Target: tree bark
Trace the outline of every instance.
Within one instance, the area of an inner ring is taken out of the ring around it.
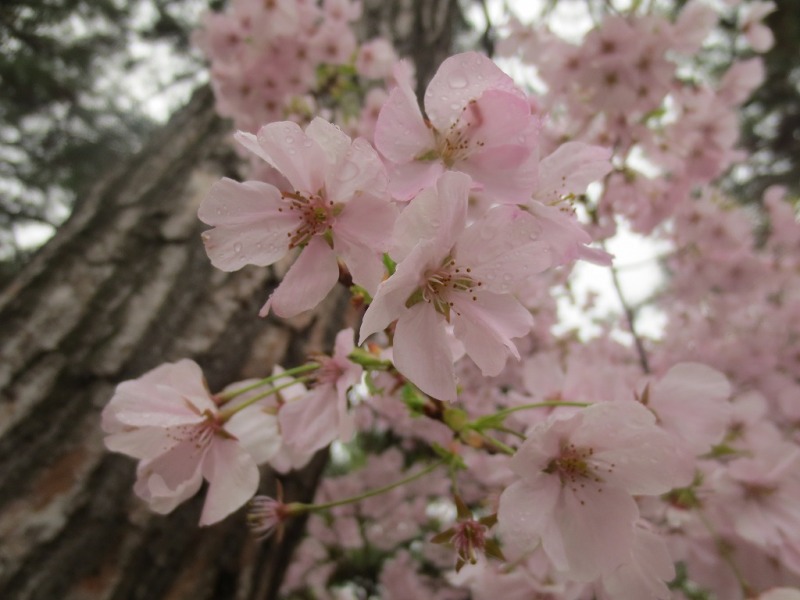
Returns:
[[[132,163],[119,168],[82,200],[73,216],[0,298],[0,320],[3,324],[0,387],[0,599],[261,598],[279,585],[286,560],[301,528],[290,529],[281,544],[258,545],[249,539],[241,513],[205,530],[197,528],[202,495],[167,517],[151,514],[132,492],[134,461],[105,452],[98,416],[119,381],[136,377],[163,362],[192,357],[203,367],[212,390],[244,377],[264,376],[274,363],[297,365],[309,351],[328,351],[332,338],[346,320],[347,299],[340,293],[312,316],[287,322],[257,319],[257,310],[277,281],[275,269],[248,268],[230,275],[211,268],[199,236],[204,226],[196,219],[196,208],[212,183],[223,174],[226,126],[214,115],[211,93],[203,88]],[[286,482],[288,498],[310,500],[325,460],[318,457],[308,468]],[[267,475],[264,489],[274,488],[274,477]]]
[[[281,270],[250,267],[229,275],[211,268],[201,241],[196,209],[214,181],[223,175],[236,176],[226,141],[228,126],[214,115],[212,93],[207,88],[200,90],[137,157],[108,174],[77,204],[73,216],[0,296],[0,596],[5,600],[120,600],[124,599],[251,600],[276,597],[292,551],[303,533],[303,520],[292,521],[282,540],[258,544],[249,537],[241,511],[211,528],[197,527],[203,493],[165,517],[151,513],[133,493],[134,460],[105,451],[99,416],[118,382],[135,378],[159,364],[189,357],[202,365],[212,391],[238,379],[267,375],[275,363],[294,367],[312,351],[329,351],[336,332],[354,319],[345,293],[334,294],[315,313],[287,321],[257,319],[257,311],[277,282]],[[412,28],[402,30],[429,50],[415,49],[421,83],[426,82],[453,42],[451,17],[457,0],[409,0],[402,3],[411,16]],[[305,470],[283,479],[287,500],[310,501],[326,461],[322,453]],[[263,473],[261,490],[274,495],[275,474]],[[366,18],[389,19],[380,9]],[[380,31],[381,27],[367,23],[367,30]]]

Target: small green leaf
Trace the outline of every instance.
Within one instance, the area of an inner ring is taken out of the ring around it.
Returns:
[[[495,558],[499,560],[505,561],[506,560],[503,554],[499,545],[495,540],[491,539],[487,539],[485,542],[484,551],[487,556]]]
[[[394,274],[396,270],[397,263],[390,257],[388,253],[383,253],[383,263],[387,270],[390,276]]]

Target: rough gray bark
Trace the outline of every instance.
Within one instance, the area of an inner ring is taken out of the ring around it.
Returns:
[[[214,270],[205,256],[195,209],[210,186],[221,174],[221,158],[212,154],[224,145],[225,126],[214,116],[210,91],[202,90],[133,164],[121,166],[80,203],[75,214],[0,298],[2,353],[0,371],[0,599],[268,598],[281,580],[280,567],[298,536],[289,534],[281,547],[249,541],[241,513],[205,531],[196,526],[201,498],[165,517],[151,514],[132,493],[133,461],[104,451],[98,416],[119,381],[138,376],[162,362],[191,356],[203,366],[212,389],[246,376],[265,375],[274,363],[298,364],[309,350],[325,351],[345,319],[346,301],[341,294],[313,316],[288,322],[258,320],[256,312],[277,279],[272,269],[247,269],[230,275]],[[289,497],[310,499],[324,460],[316,460],[309,469],[287,482]],[[264,488],[275,486],[269,475]]]
[[[229,275],[211,268],[199,237],[204,227],[196,218],[196,208],[214,181],[232,164],[224,142],[228,127],[214,116],[212,94],[204,88],[135,159],[102,178],[93,191],[79,201],[72,217],[0,296],[0,586],[2,600],[121,600],[125,599],[246,600],[274,598],[304,525],[300,519],[291,524],[282,542],[255,543],[248,535],[241,512],[208,529],[197,528],[202,495],[167,516],[153,515],[132,493],[134,461],[104,451],[99,414],[120,381],[135,378],[161,363],[191,357],[203,367],[212,390],[244,377],[265,376],[274,364],[298,365],[310,351],[329,351],[334,334],[353,317],[344,294],[335,295],[311,315],[289,321],[257,319],[256,312],[278,280],[274,269],[248,268]],[[366,13],[368,31],[381,31],[380,20],[393,18],[389,33],[417,60],[420,83],[425,83],[452,44],[452,19],[460,19],[456,0],[407,0],[386,12],[393,3],[371,2]],[[305,470],[284,480],[287,500],[310,500],[326,459],[320,455]],[[262,490],[274,494],[274,474],[264,473]]]

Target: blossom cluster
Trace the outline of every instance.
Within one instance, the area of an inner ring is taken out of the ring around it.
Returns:
[[[345,25],[359,15],[354,2],[282,0],[265,4],[240,1],[224,16],[209,17],[202,42],[214,58],[220,110],[243,115],[235,139],[256,167],[250,181],[220,180],[199,207],[208,259],[222,271],[278,265],[289,267],[259,313],[263,318],[291,318],[316,308],[339,283],[351,287],[361,326],[338,333],[331,355],[314,355],[303,366],[273,366],[272,376],[209,392],[198,365],[189,360],[163,365],[134,381],[121,383],[103,415],[107,447],[139,459],[135,492],[157,512],[169,512],[208,483],[201,525],[217,523],[252,499],[248,520],[260,538],[296,514],[309,513],[308,530],[284,582],[284,592],[336,599],[360,585],[384,598],[541,598],[570,600],[723,599],[796,600],[800,595],[800,436],[800,326],[800,223],[783,190],[770,189],[763,200],[763,224],[726,198],[712,182],[736,161],[736,111],[764,76],[758,57],[736,61],[718,78],[702,78],[688,66],[721,17],[717,8],[692,0],[674,18],[636,4],[627,12],[609,12],[578,44],[513,20],[499,50],[535,67],[546,89],[534,98],[487,57],[472,51],[445,59],[418,102],[410,64],[387,57],[381,68],[358,67],[367,77],[392,75],[369,132],[320,117],[304,120],[251,107],[225,87],[225,77],[261,69],[307,77],[334,53],[316,51],[335,26],[343,64],[357,52]],[[668,244],[668,282],[653,300],[666,324],[659,340],[638,335],[635,314],[619,292],[628,320],[608,319],[591,340],[559,327],[559,305],[572,299],[571,270],[577,260],[615,269],[602,244],[621,224]],[[323,479],[313,505],[256,496],[262,464],[286,474],[330,446],[333,476]],[[738,24],[738,44],[763,52],[772,42],[760,20],[773,8],[770,2],[728,2],[721,15]],[[375,565],[370,584],[343,579],[340,565],[369,547]],[[286,69],[287,52],[307,62]]]

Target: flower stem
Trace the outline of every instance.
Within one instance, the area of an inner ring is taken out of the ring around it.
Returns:
[[[420,471],[404,478],[391,484],[370,490],[356,496],[320,504],[314,504],[292,503],[293,514],[299,514],[307,512],[315,512],[353,503],[384,493],[420,478],[426,475],[445,463],[445,460],[439,460]]]
[[[511,447],[488,435],[482,432],[478,432],[480,436],[488,442],[493,446],[501,451],[505,454],[512,456],[516,453],[516,450]]]
[[[321,366],[319,363],[311,362],[282,372],[265,378],[245,387],[229,391],[220,393],[215,396],[220,405],[224,404],[235,397],[258,388],[262,386],[273,382],[285,376],[291,377],[295,375],[299,375],[317,369]]]
[[[591,404],[583,402],[557,401],[546,401],[544,402],[525,404],[507,408],[499,411],[490,416],[490,418],[501,418],[518,411],[540,408],[565,406],[576,407],[587,407]]]
[[[298,383],[302,383],[310,380],[312,378],[307,376],[298,378],[286,383],[268,390],[249,399],[238,406],[229,408],[220,412],[219,417],[222,422],[225,422],[238,412],[271,395]]]

